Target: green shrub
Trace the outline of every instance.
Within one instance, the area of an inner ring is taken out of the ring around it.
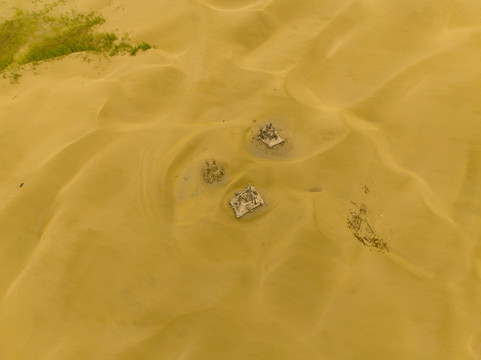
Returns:
[[[15,66],[44,61],[79,52],[88,52],[113,56],[120,54],[136,55],[139,50],[146,51],[152,46],[144,42],[135,46],[130,43],[126,34],[120,40],[116,34],[107,32],[100,32],[95,29],[105,22],[104,18],[96,13],[82,14],[74,11],[56,16],[49,14],[56,4],[52,4],[39,11],[27,11],[17,10],[12,18],[0,23],[0,72]],[[18,73],[15,80],[19,77]]]

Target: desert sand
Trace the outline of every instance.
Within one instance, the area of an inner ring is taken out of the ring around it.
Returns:
[[[378,360],[456,360],[481,359],[481,2],[469,0],[175,0],[72,0],[59,5],[65,10],[100,11],[106,19],[103,29],[129,33],[133,41],[147,41],[157,47],[135,56],[95,57],[88,63],[78,54],[40,64],[34,73],[26,67],[18,84],[0,80],[0,360]],[[259,189],[266,204],[237,220],[228,200],[250,183]],[[276,125],[286,144],[268,150],[254,134],[268,121]],[[225,166],[225,180],[212,185],[203,181],[201,168],[207,159],[215,159]],[[6,0],[0,4],[0,16],[7,17],[15,8],[32,9],[45,4],[28,0]],[[386,250],[368,246],[355,237],[357,231],[371,232],[387,244]],[[348,222],[362,213],[364,230],[354,229]]]

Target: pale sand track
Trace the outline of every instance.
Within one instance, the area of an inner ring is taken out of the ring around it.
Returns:
[[[25,69],[19,85],[0,80],[0,360],[323,360],[380,359],[481,360],[481,2],[464,0],[321,0],[179,0],[73,0],[61,5],[59,10],[101,11],[107,20],[104,29],[129,32],[133,41],[146,41],[158,47],[140,54],[86,62],[76,55],[39,66],[37,75]],[[368,221],[389,246],[389,252],[379,253],[362,246],[347,226],[348,213],[365,203]],[[246,218],[236,219],[227,201],[249,182],[258,187],[267,204]],[[288,142],[267,152],[253,137],[266,121],[274,122]],[[226,166],[226,181],[216,185],[203,183],[200,170],[204,160],[214,158]],[[9,16],[14,6],[26,9],[42,6],[26,0],[9,0],[0,4],[1,16]]]

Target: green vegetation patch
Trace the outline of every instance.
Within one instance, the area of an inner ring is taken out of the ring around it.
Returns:
[[[6,71],[15,76],[15,81],[19,75],[15,73],[14,69],[21,65],[43,61],[79,52],[88,52],[113,56],[120,54],[136,55],[140,50],[145,51],[152,47],[145,42],[135,45],[130,44],[127,34],[120,39],[114,33],[97,31],[97,27],[106,21],[103,17],[93,12],[84,14],[73,11],[59,15],[52,15],[51,11],[55,5],[37,11],[27,11],[17,10],[12,18],[0,23],[0,73]]]

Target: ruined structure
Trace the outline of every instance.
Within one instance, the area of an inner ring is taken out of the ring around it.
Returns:
[[[207,183],[212,184],[218,182],[220,182],[223,178],[225,174],[225,170],[221,163],[218,164],[214,159],[211,160],[206,160],[205,165],[202,169],[202,174],[203,178]]]
[[[243,216],[243,215],[264,204],[264,201],[258,192],[257,189],[250,184],[248,184],[245,190],[241,192],[236,192],[234,196],[230,201],[230,203],[235,213],[237,219]]]
[[[264,128],[260,129],[259,133],[258,134],[258,139],[265,143],[269,148],[271,148],[276,145],[283,143],[285,140],[280,137],[272,123],[270,122],[266,124]]]

